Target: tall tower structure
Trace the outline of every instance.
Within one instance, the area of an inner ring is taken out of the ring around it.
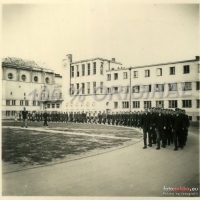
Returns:
[[[62,93],[63,99],[62,110],[65,111],[66,111],[66,105],[69,104],[70,98],[70,90],[71,80],[70,76],[71,72],[72,54],[68,54],[64,60],[63,58],[63,62],[62,65],[63,63],[62,70],[63,68],[62,72],[63,70],[62,77]]]

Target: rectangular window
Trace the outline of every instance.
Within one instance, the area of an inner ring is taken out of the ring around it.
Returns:
[[[151,106],[151,101],[144,101],[144,108],[150,108]]]
[[[56,108],[60,108],[60,104],[56,104]]]
[[[192,101],[190,100],[182,100],[182,107],[185,108],[191,108],[192,106]]]
[[[157,68],[157,76],[162,76],[162,69],[161,68]]]
[[[127,100],[126,102],[122,102],[122,108],[129,108],[129,102]]]
[[[129,86],[123,86],[122,88],[122,92],[125,93],[129,93]]]
[[[24,100],[20,100],[20,106],[23,106],[24,102]]]
[[[107,88],[107,92],[108,94],[111,93],[111,88]]]
[[[118,73],[114,73],[114,80],[118,80]]]
[[[74,75],[74,66],[71,66],[71,76],[73,79]]]
[[[200,81],[197,81],[196,84],[196,90],[200,90]]]
[[[85,76],[85,64],[82,64],[82,76]]]
[[[118,107],[118,102],[114,102],[114,109],[117,109]]]
[[[29,105],[29,101],[27,100],[25,100],[25,106],[28,106]]]
[[[177,91],[177,83],[170,83],[168,84],[169,90],[170,91]]]
[[[169,100],[169,108],[177,108],[177,100]]]
[[[70,90],[70,94],[73,95],[74,95],[74,84],[71,84]]]
[[[123,72],[123,79],[128,79],[128,73],[127,72]]]
[[[155,91],[158,92],[163,92],[164,90],[164,84],[156,84],[156,86]]]
[[[93,82],[93,93],[96,94],[96,82]]]
[[[96,72],[96,62],[94,62],[93,65],[93,73],[95,76]]]
[[[150,77],[150,70],[145,70],[145,77]]]
[[[140,101],[134,101],[132,102],[133,104],[133,108],[140,108]]]
[[[107,74],[107,81],[110,81],[111,79],[111,74]]]
[[[156,101],[156,107],[159,108],[164,108],[164,101]]]
[[[79,94],[79,84],[77,84],[77,94]]]
[[[190,66],[189,65],[185,65],[184,67],[183,65],[183,73],[185,74],[190,73]]]
[[[143,92],[151,92],[151,85],[144,85],[143,88]]]
[[[6,106],[10,106],[10,100],[6,100]]]
[[[101,62],[100,71],[100,75],[103,75],[103,62]]]
[[[132,93],[139,93],[140,91],[140,86],[133,86],[132,89]]]
[[[12,100],[12,105],[16,105],[16,100]]]
[[[52,108],[55,108],[55,104],[52,104]]]
[[[50,104],[47,104],[47,108],[50,108]]]
[[[192,116],[188,116],[188,118],[191,122],[192,119]]]
[[[138,78],[138,71],[133,71],[133,76],[134,78]]]
[[[82,94],[85,94],[85,83],[82,83]]]
[[[190,82],[184,82],[186,83],[182,83],[182,91],[185,91],[192,90],[192,83]]]
[[[198,116],[196,116],[198,122],[200,119],[200,117]]]
[[[88,75],[90,75],[90,63],[87,64],[88,69],[87,72],[88,70]]]
[[[200,100],[198,98],[197,103],[197,108],[200,108]]]
[[[100,82],[100,93],[103,93],[103,82]]]
[[[6,116],[10,116],[10,111],[6,111]]]
[[[33,106],[36,106],[36,101],[33,101]]]
[[[175,67],[170,67],[170,75],[175,75]]]
[[[10,92],[10,95],[12,95],[12,92]]]
[[[87,82],[87,94],[90,94],[90,82]]]
[[[79,66],[77,64],[77,77],[79,77]]]
[[[40,106],[40,101],[37,101],[37,105]]]
[[[113,91],[114,93],[118,93],[118,87],[113,87]]]

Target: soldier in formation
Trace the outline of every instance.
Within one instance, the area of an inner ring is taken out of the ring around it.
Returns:
[[[187,142],[188,130],[190,124],[188,116],[185,111],[177,108],[175,111],[170,109],[154,108],[145,108],[144,111],[124,112],[125,111],[114,112],[110,112],[106,113],[105,111],[95,111],[79,112],[61,112],[57,111],[49,112],[38,111],[28,112],[27,117],[27,121],[40,122],[44,121],[44,115],[45,117],[45,126],[49,122],[57,123],[55,122],[68,123],[66,122],[82,123],[107,124],[109,125],[124,126],[133,127],[143,129],[143,137],[144,145],[143,149],[147,149],[148,146],[151,147],[156,144],[156,150],[167,147],[167,145],[174,144],[174,151],[176,151],[180,148],[183,149]]]

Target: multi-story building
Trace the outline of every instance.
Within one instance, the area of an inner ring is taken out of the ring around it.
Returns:
[[[44,63],[37,63],[33,61],[23,60],[19,58],[8,57],[3,59],[2,64],[2,118],[10,118],[14,116],[16,112],[22,111],[24,106],[29,111],[40,111],[45,109],[53,111],[61,109],[62,99],[61,89],[62,77],[59,75],[54,73],[53,70],[48,69]]]
[[[66,95],[64,99],[63,107],[64,111],[95,111],[106,109],[104,105],[104,100],[103,100],[105,93],[105,87],[107,70],[111,70],[117,68],[121,68],[122,64],[114,60],[116,59],[109,60],[101,58],[96,58],[72,62],[72,54],[68,55],[67,54],[67,58],[63,60],[63,82],[62,86],[63,90],[63,94],[65,93]],[[67,90],[67,95],[66,93]]]
[[[196,59],[150,65],[131,67],[127,68],[123,67],[121,63],[117,62],[113,59],[109,60],[98,58],[72,62],[72,56],[70,53],[63,61],[63,81],[62,88],[65,95],[63,106],[63,111],[100,111],[104,110],[109,111],[138,111],[142,110],[146,107],[159,107],[171,109],[176,108],[185,109],[192,121],[199,120],[199,90],[200,86],[199,77],[200,70],[199,63],[199,55],[194,58]]]

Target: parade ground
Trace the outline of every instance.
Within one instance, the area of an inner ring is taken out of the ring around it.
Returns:
[[[74,196],[123,197],[172,197],[176,196],[180,197],[199,196],[199,124],[193,122],[189,129],[187,145],[182,149],[174,152],[174,144],[160,150],[156,150],[156,144],[146,149],[142,149],[143,145],[142,130],[138,128],[107,125],[75,123],[49,123],[49,127],[44,127],[42,122],[30,122],[27,128],[21,128],[20,122],[2,121],[2,196]]]

